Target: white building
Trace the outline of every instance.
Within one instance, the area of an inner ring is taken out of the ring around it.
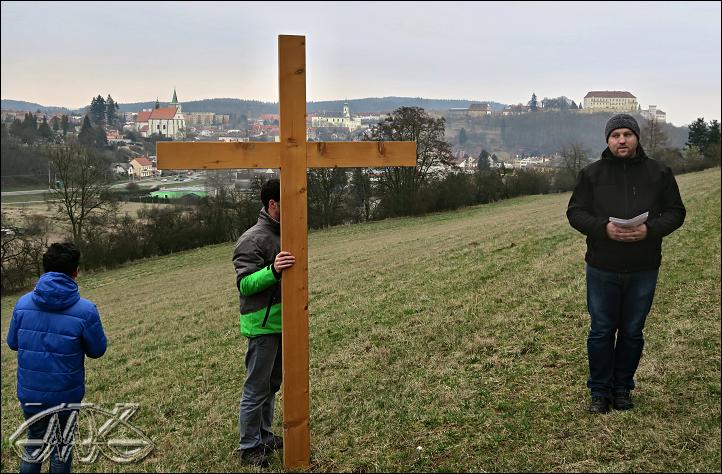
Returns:
[[[311,116],[311,126],[316,128],[331,127],[339,127],[346,128],[350,131],[358,129],[362,127],[361,119],[357,117],[352,118],[349,109],[348,103],[344,103],[342,115],[334,114],[328,114],[321,116]]]
[[[666,113],[658,109],[656,105],[649,105],[649,108],[646,110],[642,110],[640,113],[642,117],[648,120],[654,120],[660,123],[666,123]]]
[[[636,97],[627,91],[591,91],[586,94],[583,107],[585,112],[637,112],[639,106]]]

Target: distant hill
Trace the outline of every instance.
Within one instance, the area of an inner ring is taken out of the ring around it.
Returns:
[[[353,99],[347,101],[350,109],[354,113],[385,112],[391,112],[400,107],[420,107],[426,110],[436,110],[445,111],[451,108],[466,108],[473,103],[483,102],[478,101],[451,99],[431,99],[404,97],[384,97],[382,98],[375,98]],[[341,111],[345,100],[338,100],[336,101],[328,101],[308,102],[308,112]],[[501,111],[506,105],[497,102],[483,101],[490,103],[493,111]]]
[[[386,97],[382,98],[368,98],[347,100],[352,113],[389,112],[403,106],[412,106],[421,107],[427,110],[446,110],[450,108],[467,107],[472,103],[478,101],[447,99],[430,99],[406,97]],[[184,112],[211,112],[219,114],[234,114],[252,117],[263,114],[278,113],[278,103],[228,98],[218,98],[195,101],[181,102]],[[334,101],[320,101],[308,103],[308,112],[312,113],[341,111],[345,100],[336,100]],[[124,104],[119,104],[120,111],[125,112],[130,111],[135,112],[140,110],[155,107],[155,101]],[[506,105],[491,101],[492,110],[497,111],[503,109]],[[161,102],[161,106],[166,106],[168,102]]]
[[[463,148],[468,152],[477,155],[481,149],[507,151],[511,153],[553,153],[572,143],[580,143],[587,147],[595,157],[604,147],[603,133],[604,125],[611,114],[599,113],[592,114],[544,112],[544,113],[505,117],[497,116],[471,120],[448,120],[446,125],[447,139],[454,144],[461,128],[465,128],[469,140]],[[446,116],[450,108],[465,108],[477,101],[454,99],[431,99],[391,96],[393,97],[353,99],[348,100],[352,114],[377,113],[391,112],[401,106],[414,106]],[[184,112],[211,112],[219,114],[231,114],[237,117],[256,117],[262,114],[278,113],[278,103],[232,98],[216,98],[195,101],[181,102]],[[83,114],[85,109],[70,110],[62,107],[50,107],[28,102],[13,100],[2,100],[2,109],[34,111],[39,109],[44,113],[61,113]],[[685,126],[677,127],[666,123],[663,128],[669,139],[667,145],[682,148],[687,139],[689,129]],[[308,102],[307,107],[309,113],[341,112],[345,100]],[[135,112],[155,107],[155,101],[119,104],[120,112]],[[489,101],[493,111],[501,111],[506,105],[497,102]],[[169,102],[161,102],[161,106],[167,106]],[[640,127],[644,121],[639,117]]]
[[[513,116],[493,116],[467,120],[449,119],[446,125],[446,138],[454,145],[456,150],[461,149],[473,156],[477,156],[483,148],[491,152],[503,150],[515,154],[553,154],[573,144],[583,145],[593,157],[598,157],[606,146],[603,130],[612,113],[591,113],[555,112],[549,111]],[[678,127],[665,122],[661,128],[668,138],[667,146],[682,148],[687,140],[689,129],[685,126]],[[468,140],[462,147],[456,143],[459,133],[463,127]],[[643,132],[646,121],[641,117],[635,114],[638,122]]]
[[[45,114],[52,114],[59,113],[70,114],[74,112],[67,108],[58,106],[45,106],[40,104],[22,101],[7,99],[2,99],[0,106],[3,110],[12,110],[34,112],[38,110]]]
[[[180,102],[184,112],[212,112],[218,114],[235,114],[239,116],[244,115],[248,117],[253,117],[258,115],[278,112],[278,107],[277,103],[229,98],[217,98],[196,101]],[[149,109],[155,107],[155,101],[143,102],[119,104],[119,110],[122,112],[137,112],[144,109]],[[169,102],[160,102],[161,107],[167,106]]]

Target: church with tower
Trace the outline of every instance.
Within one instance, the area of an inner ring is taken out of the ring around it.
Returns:
[[[142,137],[148,137],[154,134],[179,140],[185,137],[185,121],[182,110],[182,105],[178,102],[175,87],[174,90],[172,100],[170,104],[166,107],[161,107],[157,100],[154,109],[147,109],[138,113],[137,122],[138,131]]]
[[[351,116],[350,110],[347,100],[343,105],[343,112],[339,114],[326,114],[319,116],[311,116],[311,126],[320,128],[329,127],[341,127],[346,128],[350,131],[358,129],[362,127],[361,118]]]

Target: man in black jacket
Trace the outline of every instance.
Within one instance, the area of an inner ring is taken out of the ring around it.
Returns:
[[[662,238],[682,226],[686,213],[676,181],[668,166],[647,157],[639,142],[640,130],[635,118],[626,114],[618,114],[609,119],[604,130],[608,146],[603,152],[601,158],[581,171],[568,205],[567,216],[571,226],[587,236],[586,269],[587,303],[592,322],[587,342],[590,375],[587,384],[591,392],[590,413],[607,413],[611,402],[615,409],[624,410],[632,408],[630,392],[634,387],[634,378],[644,346],[643,327],[653,301],[661,259]],[[648,212],[645,223],[628,226],[612,223],[610,217],[627,220]]]

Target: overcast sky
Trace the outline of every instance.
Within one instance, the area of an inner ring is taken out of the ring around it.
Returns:
[[[280,33],[306,35],[308,101],[394,96],[497,101],[508,104],[528,101],[534,92],[540,98],[564,95],[579,103],[590,90],[626,90],[635,95],[644,109],[652,103],[667,113],[668,121],[681,126],[701,117],[720,120],[720,27],[720,2],[500,2],[184,2],[2,2],[2,98],[75,108],[87,105],[95,94],[110,95],[120,103],[155,100],[170,101],[174,85],[180,102],[219,97],[278,101],[277,37]]]

